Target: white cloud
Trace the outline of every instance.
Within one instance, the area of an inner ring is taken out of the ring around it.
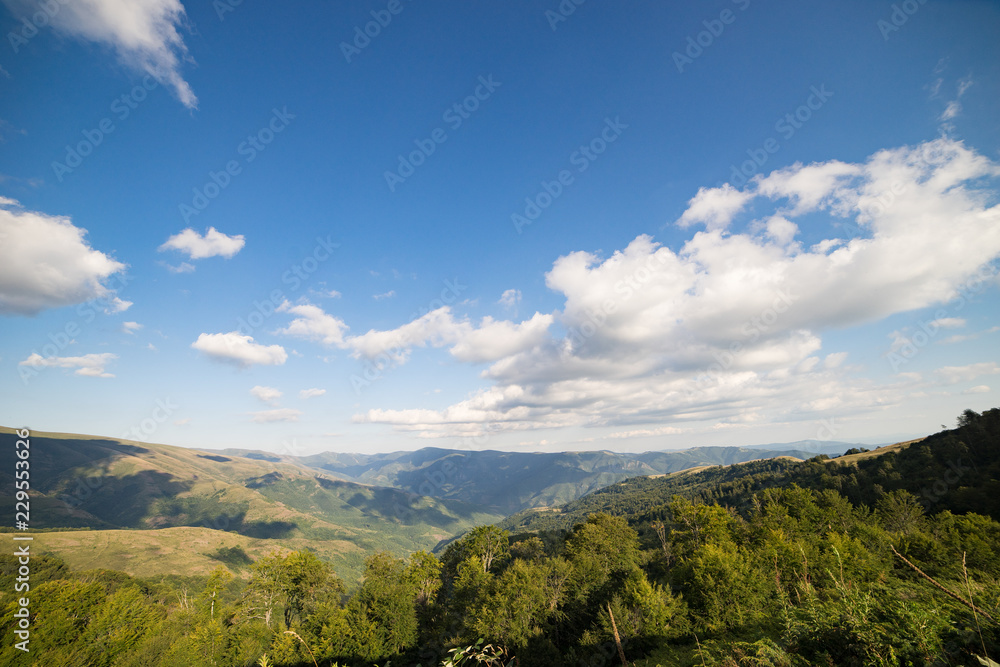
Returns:
[[[170,272],[176,274],[190,273],[195,271],[196,267],[194,265],[187,262],[181,262],[179,265],[175,266],[165,262],[159,263],[166,268]]]
[[[948,366],[937,369],[935,373],[941,380],[945,384],[956,384],[965,381],[969,381],[982,376],[1000,374],[1000,366],[995,362],[982,362],[963,366]]]
[[[984,335],[1000,331],[1000,326],[994,326],[989,329],[966,335],[954,335],[937,342],[940,344],[952,344],[977,339]]]
[[[341,320],[325,313],[320,307],[310,304],[293,305],[286,300],[277,308],[278,312],[287,312],[298,316],[286,327],[274,333],[320,342],[326,345],[337,346],[342,345],[347,325]]]
[[[204,353],[210,357],[217,360],[232,363],[245,367],[255,364],[262,365],[283,365],[288,358],[284,348],[278,345],[267,346],[255,343],[253,337],[234,332],[213,334],[201,333],[191,347]]]
[[[728,183],[720,187],[714,188],[700,188],[696,194],[688,203],[688,208],[677,222],[679,226],[686,227],[703,222],[708,230],[725,229],[730,223],[734,216],[742,210],[748,201],[752,198],[752,194],[738,190]]]
[[[522,299],[522,293],[516,289],[508,289],[503,292],[498,302],[506,308],[516,308]]]
[[[991,390],[989,386],[985,385],[978,385],[965,390],[961,393],[964,395],[968,395],[984,393],[989,393]]]
[[[53,27],[70,36],[112,47],[122,62],[133,69],[147,73],[160,83],[169,86],[184,105],[190,108],[197,107],[197,98],[179,72],[181,60],[189,60],[186,48],[177,28],[186,22],[185,9],[179,0],[61,0],[55,5],[38,0],[3,0],[8,7],[25,15],[41,11],[50,16]]]
[[[786,246],[792,243],[799,230],[798,226],[782,216],[778,215],[768,220],[765,227],[767,236],[769,237],[779,245]]]
[[[456,342],[450,349],[451,354],[460,361],[475,363],[495,361],[541,344],[547,339],[548,330],[554,320],[553,315],[536,313],[531,319],[517,324],[507,321],[496,321],[489,317],[485,317],[478,327],[463,329],[456,338]]]
[[[947,121],[952,120],[960,115],[963,109],[960,100],[965,93],[973,84],[972,78],[966,78],[958,82],[957,89],[956,99],[948,102],[946,107],[939,119],[948,127]],[[935,93],[939,91],[941,80],[938,80]]]
[[[251,388],[250,391],[251,395],[266,403],[274,405],[283,394],[281,391],[275,388],[258,385]]]
[[[396,294],[394,290],[390,290],[387,292],[373,295],[374,300],[380,300],[394,297]]]
[[[323,395],[326,393],[326,389],[313,388],[308,389],[300,390],[299,395],[301,399],[308,399],[314,397],[318,397]]]
[[[363,357],[373,359],[386,352],[399,362],[405,361],[412,347],[423,347],[429,344],[435,347],[440,347],[455,341],[461,325],[452,318],[449,307],[443,306],[393,330],[370,330],[364,334],[350,337],[343,345],[352,349],[352,356],[359,358]]]
[[[33,353],[18,365],[36,368],[54,367],[65,368],[75,368],[75,375],[110,378],[115,376],[105,371],[105,367],[113,360],[118,358],[116,354],[108,353],[92,354],[76,357],[43,357],[37,353]]]
[[[288,422],[297,422],[299,418],[303,413],[299,410],[288,408],[280,408],[264,411],[259,411],[251,413],[252,417],[252,421],[259,423]]]
[[[956,117],[961,113],[962,107],[961,103],[956,100],[948,103],[944,111],[940,116],[940,120],[945,121],[950,120]]]
[[[961,328],[966,327],[966,321],[962,318],[939,318],[929,323],[929,325],[932,329],[937,327],[946,329]]]
[[[773,172],[766,177],[756,179],[757,192],[772,199],[786,198],[791,200],[794,204],[788,215],[797,215],[813,210],[830,201],[845,184],[847,180],[861,173],[861,166],[832,161],[826,163],[804,166],[799,162],[787,168]]]
[[[128,334],[133,334],[137,331],[142,329],[144,326],[136,322],[131,321],[127,321],[122,323],[122,332]]]
[[[444,306],[421,316],[395,329],[389,330],[370,330],[362,335],[346,336],[349,327],[340,319],[328,314],[316,305],[305,303],[293,306],[285,301],[277,310],[297,316],[287,327],[277,330],[276,334],[293,336],[348,350],[352,357],[371,359],[387,354],[396,364],[405,363],[414,347],[449,347],[452,355],[458,360],[471,363],[493,361],[537,345],[545,340],[547,330],[554,321],[554,316],[536,313],[531,319],[518,323],[484,317],[477,326],[466,320],[457,320],[452,316],[450,307]]]
[[[123,300],[115,296],[105,300],[104,311],[109,314],[114,314],[126,311],[133,305],[134,302]]]
[[[860,369],[844,365],[845,352],[822,353],[824,332],[882,320],[888,316],[948,302],[970,278],[1000,255],[1000,209],[996,184],[1000,167],[955,140],[943,138],[917,146],[880,151],[861,164],[835,162],[791,167],[754,180],[742,194],[729,188],[699,191],[680,223],[707,223],[675,252],[642,235],[606,259],[589,252],[574,252],[557,259],[545,277],[547,286],[565,299],[562,309],[551,314],[557,329],[536,318],[520,325],[526,340],[501,354],[482,376],[493,384],[444,409],[376,409],[355,416],[359,422],[387,424],[428,437],[572,426],[634,426],[645,431],[680,422],[710,421],[731,427],[768,420],[814,420],[826,415],[859,413],[902,402],[913,381],[899,378],[882,385],[859,375]],[[516,325],[484,320],[480,327],[456,320],[444,308],[391,332],[369,332],[365,353],[381,352],[402,339],[404,348],[432,340],[471,360],[481,358],[464,352],[465,343],[486,351]],[[942,368],[938,376],[955,382],[993,371],[991,367]],[[832,236],[804,250],[790,242],[795,228],[807,224],[812,237]],[[854,221],[864,232],[846,241],[836,237],[846,221]],[[736,214],[752,204],[756,218],[739,228]],[[774,226],[762,235],[762,220],[775,220]],[[483,341],[470,337],[473,330],[482,332]]]
[[[848,356],[848,352],[840,352],[836,353],[832,353],[826,356],[824,360],[824,367],[830,369],[836,368],[842,365]]]
[[[86,230],[74,226],[69,218],[24,210],[13,200],[5,198],[0,205],[0,261],[0,314],[35,315],[45,309],[77,304],[94,299],[105,300],[109,312],[120,312],[132,304],[116,297],[114,292],[104,284],[109,277],[124,270],[125,265],[90,247],[85,240]]]
[[[645,437],[681,434],[687,430],[670,426],[662,426],[651,429],[641,429],[613,432],[606,437],[617,439],[626,439],[638,437]]]
[[[201,259],[216,256],[222,256],[228,259],[238,253],[245,246],[245,240],[243,235],[230,236],[217,231],[214,227],[210,227],[203,236],[189,227],[172,236],[158,248],[159,251],[176,250],[187,253],[190,259]],[[190,265],[183,263],[178,267],[171,267],[171,271],[178,273],[189,271],[185,267]]]

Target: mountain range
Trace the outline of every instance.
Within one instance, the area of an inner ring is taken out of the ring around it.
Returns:
[[[395,488],[421,495],[474,503],[506,516],[532,507],[549,507],[569,502],[609,485],[633,477],[666,474],[699,466],[724,465],[783,456],[805,459],[821,454],[838,455],[856,445],[850,443],[809,440],[786,444],[760,445],[749,447],[701,447],[672,451],[654,451],[635,454],[606,451],[560,452],[512,452],[489,450],[474,451],[427,448],[414,451],[379,454],[350,454],[330,452],[307,456],[280,456],[258,451],[234,449],[221,450],[220,454],[297,465],[346,481],[376,486]]]
[[[309,548],[331,561],[348,583],[359,579],[365,556],[380,549],[399,554],[438,548],[477,525],[499,523],[505,516],[533,508],[546,508],[567,503],[626,479],[774,457],[808,458],[818,451],[844,451],[851,443],[793,443],[798,448],[740,447],[697,447],[690,450],[625,454],[606,451],[541,453],[431,449],[383,454],[326,453],[300,457],[237,449],[206,451],[98,436],[34,432],[30,436],[31,529],[40,529],[35,543],[79,568],[110,567],[136,574],[205,574],[222,562],[234,570],[270,551]],[[15,430],[0,427],[0,485],[14,489]],[[0,502],[7,515],[13,516],[14,497],[4,496]]]

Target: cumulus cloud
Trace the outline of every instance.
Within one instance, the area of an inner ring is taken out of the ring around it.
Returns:
[[[359,422],[382,423],[430,437],[552,427],[636,425],[638,431],[705,419],[732,428],[763,421],[816,419],[823,415],[862,412],[902,401],[914,382],[904,377],[881,385],[844,365],[845,353],[823,349],[822,334],[945,303],[957,296],[962,285],[1000,255],[999,166],[957,141],[943,137],[920,145],[879,151],[860,164],[833,162],[788,167],[755,179],[741,192],[728,186],[699,190],[677,224],[706,224],[675,251],[642,235],[608,258],[578,250],[557,259],[545,277],[547,286],[565,299],[562,309],[551,314],[554,326],[520,324],[525,344],[503,351],[482,376],[493,385],[440,410],[373,410],[355,416]],[[445,310],[390,332],[372,332],[369,352],[385,349],[397,333],[410,343],[437,339],[461,355],[469,335]],[[960,381],[991,371],[987,366],[940,369],[939,378]],[[477,328],[490,343],[510,335],[513,324],[487,321]],[[819,240],[806,250],[792,242],[801,226]],[[848,224],[858,231],[845,239],[841,233]],[[960,322],[944,318],[939,325],[957,327]]]
[[[546,340],[549,327],[554,323],[554,315],[537,313],[532,318],[517,324],[509,321],[498,321],[486,316],[478,326],[464,328],[456,337],[455,343],[450,349],[451,354],[460,361],[476,363],[494,361],[517,353],[541,344]]]
[[[230,236],[217,231],[214,227],[210,227],[203,236],[189,227],[172,236],[158,248],[159,251],[176,250],[186,253],[191,260],[220,256],[231,258],[241,250],[245,244],[244,235]],[[192,266],[183,262],[179,267],[168,267],[172,272],[179,273],[191,270],[185,267]]]
[[[413,347],[424,347],[428,345],[439,347],[449,344],[455,340],[461,325],[452,318],[449,306],[443,306],[393,330],[370,330],[364,334],[353,336],[346,340],[344,346],[351,348],[353,357],[373,359],[385,353],[390,355],[399,362],[405,361]]]
[[[736,214],[740,212],[753,196],[749,193],[738,190],[728,183],[719,188],[700,188],[696,194],[688,203],[688,207],[678,222],[681,227],[688,227],[697,223],[704,223],[709,230],[726,228]]]
[[[456,319],[447,305],[436,309],[392,330],[372,330],[360,335],[346,336],[347,326],[343,321],[328,314],[313,304],[303,304],[295,306],[285,303],[278,310],[299,316],[288,325],[275,333],[300,337],[349,350],[352,357],[370,359],[388,355],[396,364],[405,363],[414,347],[448,347],[451,354],[460,361],[474,363],[493,361],[542,343],[547,330],[554,320],[554,316],[536,313],[531,319],[518,323],[485,317],[477,325],[465,319]]]
[[[250,391],[251,395],[266,403],[274,405],[283,394],[281,391],[275,388],[257,385],[251,388]]]
[[[142,329],[143,325],[133,321],[127,321],[122,323],[122,332],[128,334],[133,334],[137,331]]]
[[[288,422],[297,422],[299,418],[303,413],[299,410],[288,408],[279,408],[271,410],[252,412],[252,421],[259,423]]]
[[[108,312],[121,312],[132,304],[118,298],[106,284],[107,278],[124,270],[125,265],[92,248],[85,240],[86,230],[74,226],[68,217],[54,216],[22,209],[16,201],[4,198],[0,205],[0,283],[0,315],[35,315],[46,309],[76,304],[95,299],[104,301]]]
[[[302,400],[307,399],[324,395],[327,391],[325,389],[313,388],[308,389],[300,390],[299,395]]]
[[[394,297],[396,294],[394,290],[386,291],[388,292],[373,295],[374,300],[381,300]]]
[[[73,373],[81,376],[110,378],[115,376],[104,369],[112,360],[117,359],[117,355],[110,353],[91,354],[75,357],[43,357],[37,353],[33,353],[18,365],[36,368],[56,367],[77,369]]]
[[[113,48],[121,61],[127,66],[150,75],[161,84],[168,86],[187,108],[197,107],[197,98],[179,72],[182,61],[189,58],[182,38],[177,29],[186,22],[185,9],[179,0],[61,0],[55,5],[38,0],[3,0],[5,4],[18,14],[27,15],[44,10],[43,4],[54,8],[47,12],[54,28],[72,37],[105,45]]]
[[[282,346],[276,345],[265,346],[254,342],[253,337],[235,332],[210,334],[202,332],[191,347],[202,352],[215,360],[236,364],[242,367],[247,367],[251,365],[283,365],[287,359],[287,354]]]
[[[344,340],[344,334],[348,327],[343,321],[324,312],[320,307],[310,304],[293,305],[286,300],[277,308],[278,312],[286,312],[297,316],[286,328],[279,329],[276,333],[319,342],[332,346],[341,346]]]
[[[965,390],[961,393],[964,395],[969,395],[985,393],[989,393],[991,390],[988,385],[978,385]]]

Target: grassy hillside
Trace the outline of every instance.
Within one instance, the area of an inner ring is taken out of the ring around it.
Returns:
[[[322,558],[331,562],[365,556],[364,551],[354,543],[346,541],[320,541],[297,538],[272,540],[251,538],[235,533],[204,528],[178,527],[154,530],[82,530],[36,533],[32,547],[40,553],[58,555],[74,570],[111,569],[125,572],[133,576],[155,579],[164,575],[206,576],[222,564],[245,578],[249,563],[276,551],[282,554],[309,547]]]
[[[355,579],[362,568],[364,554],[383,549],[399,555],[433,547],[477,525],[500,519],[500,514],[467,503],[424,497],[398,490],[373,487],[330,478],[287,463],[263,461],[175,447],[108,438],[36,432],[31,435],[31,526],[35,529],[81,528],[145,530],[141,538],[160,539],[154,529],[189,527],[217,533],[220,546],[234,534],[251,539],[312,546],[319,552],[328,551],[346,580]],[[0,483],[5,491],[0,503],[4,516],[13,517],[14,434],[11,429],[0,429]],[[72,563],[86,546],[63,541],[58,553]]]

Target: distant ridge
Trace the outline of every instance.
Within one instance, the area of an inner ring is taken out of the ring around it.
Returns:
[[[317,471],[346,481],[396,488],[416,494],[463,501],[486,507],[498,513],[511,514],[533,507],[546,507],[567,503],[612,484],[634,477],[665,474],[700,466],[726,465],[748,461],[788,456],[798,459],[807,459],[821,454],[837,456],[857,444],[808,440],[781,445],[744,447],[706,446],[679,450],[621,453],[606,450],[570,452],[509,452],[493,450],[470,451],[435,448],[377,454],[337,453],[331,452],[299,457],[242,449],[219,449],[222,454],[269,461],[279,461]]]

